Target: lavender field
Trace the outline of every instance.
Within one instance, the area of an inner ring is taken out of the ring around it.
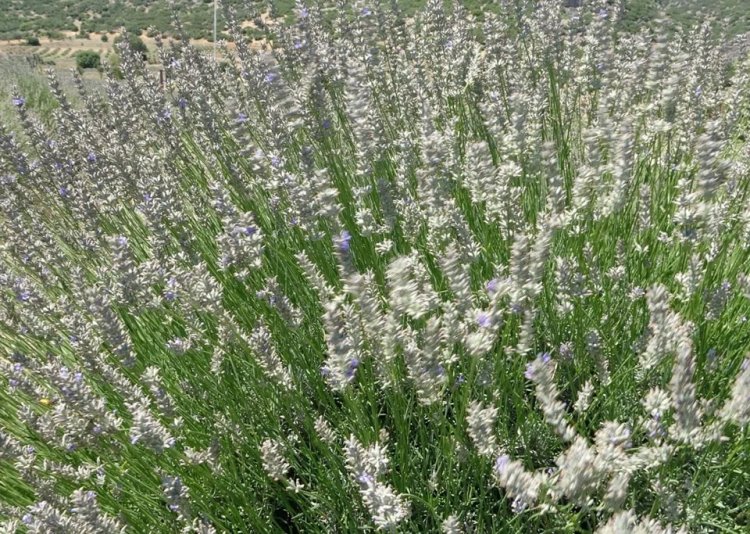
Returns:
[[[0,120],[0,532],[39,533],[580,533],[750,533],[750,145],[748,135],[750,56],[728,50],[712,19],[687,28],[664,16],[636,33],[620,31],[620,8],[604,0],[574,2],[506,0],[478,19],[457,5],[431,0],[415,16],[400,13],[397,2],[297,3],[292,23],[274,26],[273,49],[250,48],[239,23],[228,29],[234,40],[214,53],[183,40],[156,41],[164,82],[123,39],[117,71],[105,64],[102,83],[62,82],[49,70],[49,90],[14,81],[3,105],[14,113]],[[43,93],[53,103],[35,106]]]

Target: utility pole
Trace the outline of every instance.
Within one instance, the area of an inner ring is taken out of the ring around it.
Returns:
[[[217,56],[217,20],[218,4],[218,0],[214,0],[214,7],[213,30],[213,56],[214,62],[216,62]]]

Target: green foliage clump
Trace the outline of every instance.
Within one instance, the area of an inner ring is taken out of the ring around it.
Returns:
[[[29,46],[40,46],[40,41],[38,37],[34,36],[31,36],[26,38],[26,44]]]
[[[98,69],[101,65],[101,58],[99,53],[90,50],[87,50],[76,53],[76,64],[79,69]]]
[[[136,53],[140,53],[144,61],[148,58],[148,49],[146,45],[143,40],[139,37],[128,32],[127,37],[127,41],[129,46],[132,51]],[[123,42],[124,38],[124,35],[120,35],[114,39],[113,43],[116,48],[118,44]]]

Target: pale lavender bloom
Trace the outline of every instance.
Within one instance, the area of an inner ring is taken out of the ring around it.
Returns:
[[[353,378],[360,363],[359,359],[355,358],[353,358],[348,364],[347,368],[345,372],[346,377],[350,379]]]
[[[248,116],[241,112],[237,114],[237,115],[235,122],[239,124],[242,124],[248,121]]]
[[[371,474],[367,473],[362,473],[357,477],[357,481],[363,486],[368,486],[373,484],[375,480],[373,476]]]
[[[479,326],[483,328],[489,328],[492,324],[492,317],[487,313],[483,312],[478,315],[476,321]]]
[[[341,252],[348,252],[350,248],[351,235],[348,230],[343,230],[339,236],[338,241],[338,247]]]
[[[508,466],[510,461],[510,457],[506,454],[500,456],[496,459],[495,466],[495,471],[499,474],[503,474]]]
[[[516,496],[511,504],[511,508],[513,512],[517,514],[522,512],[529,506],[520,496]]]
[[[498,289],[499,281],[497,278],[493,278],[487,282],[485,287],[487,292],[490,294],[494,294],[497,290]]]
[[[20,97],[14,97],[12,100],[13,105],[16,107],[20,108],[24,106],[26,102],[25,98],[18,96]]]
[[[534,374],[534,369],[533,362],[528,364],[527,363],[526,369],[524,375],[527,379],[532,380],[533,380]]]

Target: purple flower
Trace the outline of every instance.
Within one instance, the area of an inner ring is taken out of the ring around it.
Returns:
[[[69,192],[69,190],[65,187],[64,186],[59,188],[59,193],[61,197],[67,197]]]
[[[527,379],[532,380],[534,376],[533,363],[529,363],[528,365],[527,363],[526,369],[524,375]]]
[[[172,117],[171,112],[169,109],[165,109],[160,112],[160,113],[158,117],[160,120],[168,120]]]
[[[700,97],[702,94],[703,93],[702,86],[699,85],[695,90],[695,95],[696,97]]]
[[[24,290],[18,295],[18,299],[23,302],[28,302],[32,294],[28,291]]]
[[[511,505],[512,511],[515,513],[520,513],[524,511],[527,507],[528,506],[526,502],[520,497],[516,497],[513,501]]]
[[[27,525],[31,525],[33,523],[33,519],[32,515],[27,513],[22,518],[22,522]]]
[[[248,119],[247,115],[241,112],[239,112],[235,121],[236,123],[241,124],[245,123]]]
[[[13,105],[16,107],[20,108],[24,106],[26,102],[25,98],[18,96],[20,97],[14,97],[12,100]]]
[[[345,374],[346,378],[351,378],[354,376],[357,369],[360,363],[360,362],[357,358],[353,358],[353,359],[349,361]]]
[[[299,15],[301,19],[304,19],[308,17],[309,16],[309,12],[308,8],[304,7],[302,7],[299,12]]]
[[[370,16],[372,13],[371,9],[367,7],[365,7],[361,10],[361,14],[364,16]]]
[[[94,163],[97,161],[97,157],[95,153],[90,151],[86,158],[89,163]]]
[[[349,252],[350,248],[351,235],[349,231],[343,230],[340,235],[338,239],[339,243],[338,244],[339,250],[342,252]]]
[[[273,156],[271,159],[271,163],[274,168],[278,168],[281,166],[282,160],[277,156]]]
[[[741,370],[743,371],[747,370],[750,365],[750,359],[745,359],[742,364],[741,366]]]
[[[363,486],[367,486],[371,485],[374,481],[374,477],[371,475],[367,473],[361,473],[357,478],[358,482]]]
[[[497,278],[493,278],[486,283],[486,289],[488,293],[493,294],[497,291],[499,283],[499,281]]]
[[[248,236],[252,236],[257,233],[257,229],[256,227],[251,225],[246,227],[242,229],[243,233]]]
[[[294,43],[294,48],[298,50],[302,48],[304,45],[303,41],[297,40]]]
[[[499,474],[503,474],[507,467],[510,461],[509,455],[502,455],[497,458],[495,465],[495,471]]]
[[[264,79],[265,83],[269,84],[273,82],[278,78],[278,74],[274,73],[275,72],[271,72],[266,75]]]
[[[179,109],[181,110],[185,110],[188,104],[188,102],[186,98],[182,97],[178,99],[177,104]]]
[[[608,17],[608,11],[604,8],[602,8],[598,10],[597,15],[601,18],[603,19]]]
[[[488,328],[490,327],[492,323],[492,319],[490,315],[484,312],[482,312],[478,315],[476,320],[478,325],[483,328]]]
[[[321,374],[323,377],[327,377],[330,376],[331,371],[330,370],[327,366],[322,366],[320,369]]]
[[[176,298],[176,294],[173,290],[169,290],[165,292],[164,297],[166,301],[173,302]]]
[[[546,352],[545,353],[541,353],[538,357],[541,358],[542,362],[546,364],[547,363],[551,360],[551,356],[550,353]]]
[[[332,123],[331,122],[329,119],[324,119],[322,123],[322,127],[325,129],[330,129]]]

